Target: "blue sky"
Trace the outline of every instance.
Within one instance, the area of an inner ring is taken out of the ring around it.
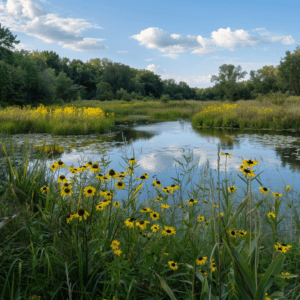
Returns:
[[[0,0],[0,22],[2,27],[9,28],[20,42],[15,49],[36,50],[41,51],[45,50],[54,51],[61,57],[72,59],[80,59],[85,62],[92,58],[108,58],[115,62],[119,62],[137,69],[148,69],[165,79],[174,78],[176,82],[185,81],[192,87],[204,88],[215,85],[210,82],[210,76],[219,74],[219,67],[224,64],[241,65],[243,71],[248,71],[247,80],[251,70],[257,70],[266,65],[277,66],[287,50],[293,52],[300,43],[299,19],[300,1],[263,1],[225,1],[139,0],[88,0],[84,1],[72,0]]]

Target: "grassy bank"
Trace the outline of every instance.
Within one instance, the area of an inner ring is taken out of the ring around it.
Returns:
[[[150,122],[173,121],[179,118],[188,119],[192,121],[193,126],[212,127],[246,128],[259,129],[298,129],[300,126],[300,97],[290,97],[285,99],[277,99],[241,100],[234,103],[215,101],[172,101],[165,103],[158,101],[133,101],[129,102],[121,101],[99,101],[93,100],[75,101],[70,105],[47,107],[42,106],[32,109],[29,107],[11,107],[0,110],[0,132],[11,133],[41,132],[59,134],[78,134],[101,133],[105,132],[115,124],[121,124],[127,122]],[[142,117],[138,118],[139,114],[148,118]]]
[[[189,199],[183,198],[184,182],[191,167],[189,156],[184,155],[179,168],[182,176],[174,180],[174,185],[166,186],[156,178],[149,178],[147,173],[140,174],[138,165],[134,158],[124,157],[124,164],[128,167],[115,170],[110,169],[108,161],[103,158],[98,162],[82,162],[79,169],[52,159],[50,171],[41,155],[30,168],[25,148],[22,164],[17,164],[13,158],[13,148],[4,147],[0,150],[6,160],[1,161],[0,202],[0,299],[100,299],[213,299],[259,299],[299,299],[300,288],[299,277],[300,259],[299,255],[300,245],[299,239],[300,223],[298,215],[299,197],[290,185],[284,190],[269,191],[263,182],[260,191],[252,191],[251,182],[260,179],[254,168],[260,162],[242,161],[238,175],[244,184],[236,187],[228,173],[220,186],[213,184],[208,165],[201,171],[200,181],[189,193]],[[147,190],[152,190],[152,196],[142,204],[138,197]],[[230,156],[219,152],[220,164],[230,165]],[[69,181],[61,175],[62,170],[67,170],[71,177]],[[127,194],[126,198],[121,198],[118,193],[123,188]]]

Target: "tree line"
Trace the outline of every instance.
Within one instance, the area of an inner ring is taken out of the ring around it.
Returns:
[[[19,43],[9,30],[2,28],[0,22],[0,105],[5,107],[11,105],[59,104],[79,99],[94,100],[102,101],[116,99],[128,101],[133,99],[142,100],[161,99],[162,101],[190,99],[199,100],[219,100],[228,99],[234,101],[240,99],[254,99],[260,94],[266,94],[279,91],[284,93],[288,91],[296,95],[300,96],[300,47],[298,46],[294,52],[287,51],[285,56],[277,67],[265,66],[259,70],[250,72],[250,79],[246,81],[241,81],[247,73],[242,71],[240,66],[229,65],[225,64],[219,67],[219,76],[213,75],[210,81],[216,85],[208,88],[192,88],[186,83],[182,81],[177,84],[174,79],[162,80],[160,76],[148,70],[139,70],[123,64],[114,62],[106,58],[93,58],[86,62],[76,59],[61,58],[58,54],[52,51],[31,51],[21,50],[12,51],[13,45]]]

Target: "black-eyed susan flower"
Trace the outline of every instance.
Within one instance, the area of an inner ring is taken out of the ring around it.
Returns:
[[[79,218],[79,221],[82,221],[82,217],[83,218],[86,220],[89,215],[89,213],[83,208],[79,208],[77,212],[77,214],[73,215],[78,218]]]
[[[245,236],[247,233],[247,231],[239,230],[238,232],[240,236]]]
[[[160,227],[160,225],[156,224],[152,226],[151,225],[151,230],[156,233],[158,231]]]
[[[238,170],[241,172],[246,176],[250,177],[254,177],[255,175],[252,170],[247,168],[248,169],[244,169]]]
[[[261,192],[261,193],[266,195],[269,191],[266,187],[259,187],[259,188]]]
[[[278,241],[276,245],[274,245],[274,246],[276,250],[282,253],[286,253],[292,246],[290,245],[282,244],[281,245]]]
[[[61,190],[61,196],[66,197],[64,196],[68,196],[74,193],[73,192],[70,188],[65,188]]]
[[[84,193],[87,197],[91,197],[95,195],[96,191],[97,190],[93,187],[91,186],[87,186],[89,187],[84,188]]]
[[[99,180],[101,180],[102,176],[103,177],[105,176],[101,173],[98,174],[94,177]]]
[[[166,208],[170,208],[170,206],[166,204],[161,204],[161,208],[168,209]]]
[[[182,209],[186,208],[185,207],[181,205],[177,206]]]
[[[212,271],[213,273],[216,269],[216,264],[213,258],[212,261],[209,266],[209,267]]]
[[[60,175],[58,178],[58,183],[64,182],[64,183],[68,181],[66,177],[64,175]]]
[[[77,174],[78,173],[78,169],[77,168],[73,168],[73,169],[69,171],[73,174]]]
[[[125,167],[125,170],[126,168],[129,173],[130,176],[132,174],[135,173],[135,170],[132,169],[132,167]]]
[[[118,189],[124,189],[125,185],[125,183],[121,181],[119,181],[114,184]]]
[[[111,200],[111,199],[113,195],[113,193],[107,191],[105,195],[104,196],[106,200]]]
[[[127,227],[134,228],[134,226],[136,219],[134,218],[128,218],[125,222],[125,224]]]
[[[156,212],[152,212],[151,211],[150,216],[152,219],[153,220],[158,220],[159,218],[159,214]]]
[[[199,256],[196,261],[196,264],[199,265],[205,264],[207,261],[207,257],[205,257]]]
[[[218,214],[220,215],[218,216],[223,217],[224,215],[224,213],[222,212]]]
[[[220,207],[216,204],[213,204],[214,209],[215,208],[219,208]]]
[[[237,189],[234,185],[230,187],[228,187],[228,192],[230,193],[234,193]]]
[[[121,243],[117,240],[113,240],[110,245],[110,246],[113,250],[117,250],[120,244]]]
[[[148,179],[148,177],[144,175],[139,176],[141,177],[136,178],[136,180],[144,180]]]
[[[114,206],[117,208],[121,207],[120,206],[120,202],[114,202],[113,205]]]
[[[46,186],[42,186],[44,187],[40,188],[40,191],[43,193],[47,192],[49,189],[50,188]]]
[[[118,255],[119,257],[122,252],[120,249],[119,249],[115,250],[114,249],[114,254]]]
[[[151,212],[151,209],[146,207],[146,208],[141,209],[141,212],[144,213]]]
[[[272,195],[277,198],[282,196],[283,195],[277,192],[277,193],[272,192]]]
[[[81,166],[77,169],[80,171],[88,171],[89,170],[87,166],[83,165],[84,166]]]
[[[282,275],[290,275],[290,273],[286,272],[282,272]]]
[[[204,202],[207,204],[210,204],[210,202],[205,199],[204,198]]]
[[[180,189],[181,188],[177,185],[173,184],[169,187],[172,188],[174,190],[178,189],[179,191]]]
[[[236,236],[237,230],[234,230],[230,229],[229,232],[230,237],[232,237],[236,238],[237,234]]]
[[[151,223],[149,221],[139,220],[141,221],[136,221],[136,226],[140,228],[141,230],[145,230],[148,223]]]
[[[70,171],[74,169],[74,167],[72,166],[67,168],[69,169],[67,170],[71,170]]]
[[[266,215],[270,218],[276,218],[276,215],[272,212],[270,212]]]
[[[66,182],[61,185],[61,189],[69,188],[70,190],[72,188],[71,184],[67,182]]]
[[[200,274],[201,273],[203,277],[207,276],[207,274],[204,270],[200,269],[199,270]]]
[[[56,164],[58,168],[64,168],[67,166],[60,160],[54,163]]]
[[[204,216],[198,216],[197,219],[197,221],[201,223],[202,222],[206,219],[205,218]]]
[[[158,196],[154,201],[155,202],[161,201],[163,198]]]
[[[287,185],[286,188],[286,190],[290,190],[290,185]]]
[[[243,160],[242,163],[247,167],[252,168],[254,166],[259,164],[259,163],[258,161],[254,161],[250,159],[251,160]]]
[[[164,231],[163,229],[162,234],[167,236],[168,235],[172,235],[176,234],[176,231],[174,227],[166,226],[164,226]]]
[[[129,164],[132,166],[136,164],[136,160],[134,158],[130,158],[129,160]]]
[[[57,167],[57,165],[55,163],[51,165],[50,168],[51,171],[56,171]]]
[[[66,216],[66,220],[68,224],[72,219],[72,216],[69,212]]]
[[[105,199],[98,204],[102,205],[104,207],[108,206],[111,202],[111,200]]]
[[[175,190],[171,187],[169,186],[167,187],[168,191],[167,193],[168,193],[172,194],[174,191]]]
[[[93,172],[100,172],[101,171],[98,165],[99,164],[94,163],[90,168],[90,171]]]
[[[173,261],[168,261],[168,263],[169,267],[173,270],[177,270],[179,268],[177,264],[178,263],[176,263]]]
[[[103,210],[105,206],[100,203],[101,204],[99,204],[96,206],[96,210],[102,211]]]
[[[86,167],[90,168],[91,166],[92,168],[93,163],[91,161],[86,163]]]
[[[129,174],[126,172],[121,172],[120,171],[119,175],[125,176]]]
[[[107,177],[115,179],[119,177],[117,176],[119,176],[117,172],[112,169],[111,169],[107,172],[109,173],[105,176]]]
[[[161,182],[157,180],[155,181],[153,181],[153,186],[156,186],[158,188],[162,187]]]
[[[163,190],[162,191],[166,193],[164,194],[168,194],[171,193],[171,190],[172,190],[173,193],[173,190],[171,189],[167,188],[169,187],[165,187],[161,189]]]
[[[198,201],[193,199],[194,198],[190,198],[190,199],[184,201],[187,201],[189,205],[192,205],[198,203]]]
[[[265,293],[265,300],[271,300],[271,298],[266,296],[269,294],[267,293]]]
[[[231,155],[234,153],[226,153],[220,152],[221,155],[225,155],[227,157],[231,158]]]

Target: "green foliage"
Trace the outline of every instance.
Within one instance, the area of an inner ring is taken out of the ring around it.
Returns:
[[[168,103],[170,100],[170,96],[168,95],[162,95],[160,99],[160,101],[164,103]]]
[[[113,89],[109,83],[105,82],[101,82],[97,84],[97,88],[96,99],[102,101],[108,100],[112,100],[113,98]]]
[[[14,48],[13,44],[19,44],[20,42],[21,41],[17,41],[16,38],[18,36],[13,36],[9,29],[4,27],[1,28],[1,22],[0,25],[0,45],[1,49],[3,46],[4,48],[9,49]]]
[[[294,92],[297,96],[300,96],[300,71],[299,73],[300,67],[300,46],[297,46],[296,49],[292,55],[290,51],[286,51],[286,55],[280,62],[280,64],[278,68],[278,74],[284,84],[288,85]]]

